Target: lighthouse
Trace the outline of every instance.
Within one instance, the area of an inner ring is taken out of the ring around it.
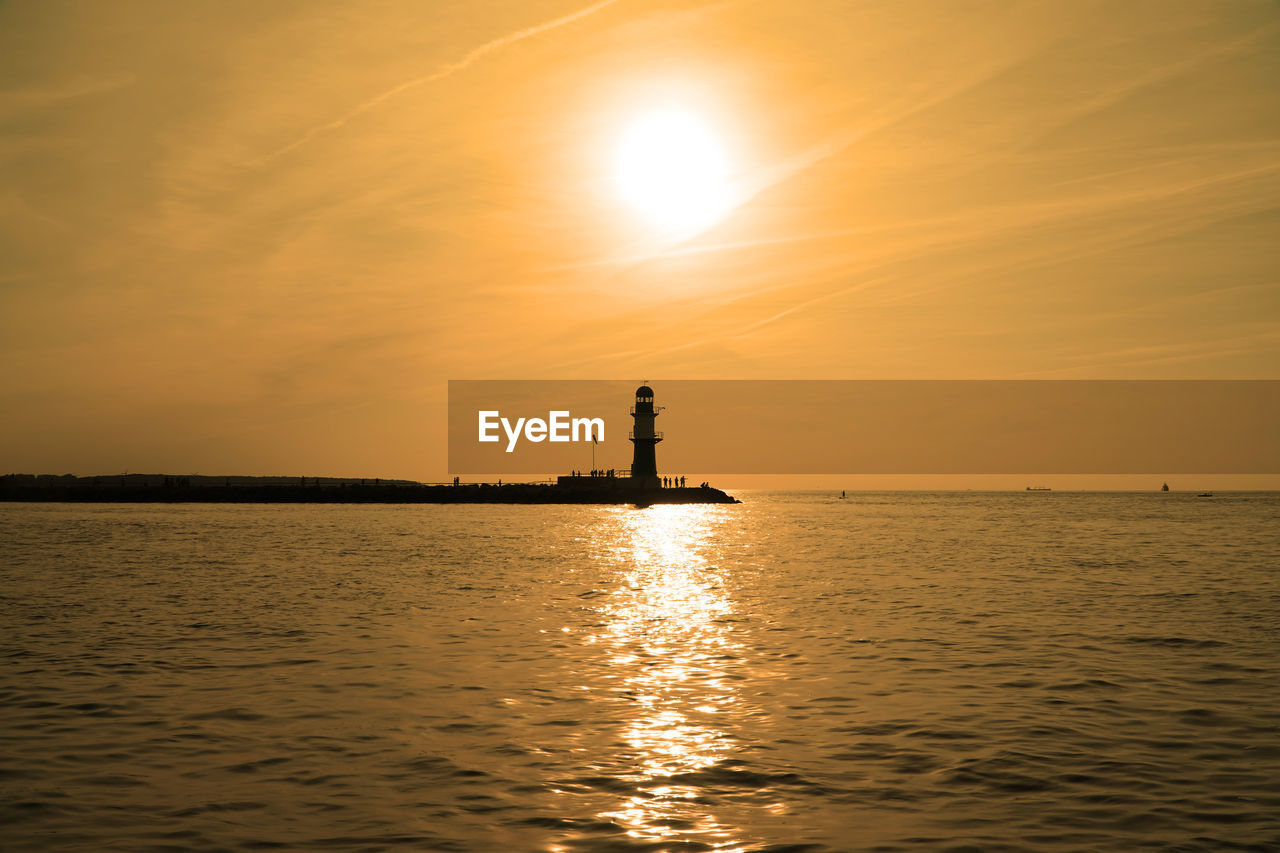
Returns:
[[[636,401],[630,412],[635,422],[629,438],[633,443],[633,461],[631,469],[631,477],[634,484],[643,488],[659,488],[661,484],[657,474],[655,450],[656,444],[664,439],[662,433],[655,431],[655,419],[658,413],[653,403],[654,392],[647,384],[639,387],[636,392]]]

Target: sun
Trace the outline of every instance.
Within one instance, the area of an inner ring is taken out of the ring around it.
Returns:
[[[665,231],[680,234],[695,233],[716,223],[730,210],[732,197],[728,161],[716,135],[694,114],[677,110],[659,110],[640,115],[629,124],[622,135],[616,154],[616,177],[621,197],[655,226]]]

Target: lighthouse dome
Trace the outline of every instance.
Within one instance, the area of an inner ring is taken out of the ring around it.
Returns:
[[[645,397],[652,398],[654,395],[653,389],[647,385],[642,385],[636,390],[636,398]]]

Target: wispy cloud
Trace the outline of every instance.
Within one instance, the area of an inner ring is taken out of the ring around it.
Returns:
[[[1156,66],[1062,109],[1056,122],[1046,126],[1036,138],[1040,139],[1077,120],[1112,107],[1141,92],[1189,73],[1212,61],[1246,53],[1254,49],[1258,43],[1280,31],[1280,24],[1272,24],[1258,29],[1243,36],[1218,43],[1200,51],[1172,62]]]
[[[16,109],[53,103],[105,92],[129,86],[136,82],[136,75],[130,72],[118,72],[101,75],[82,75],[68,80],[16,89],[0,90],[0,114]]]
[[[613,5],[621,0],[601,0],[601,1],[574,12],[552,20],[507,34],[472,49],[457,61],[447,64],[430,74],[407,80],[365,101],[338,118],[310,129],[293,141],[259,159],[252,165],[264,165],[307,144],[320,135],[336,130],[363,114],[411,89],[452,76],[468,68],[489,54],[521,41],[573,23]]]
[[[1043,245],[1033,244],[1023,252],[997,253],[975,266],[953,269],[944,280],[930,281],[914,288],[896,287],[884,304],[913,300],[930,294],[971,284],[995,273],[1022,272],[1113,251],[1160,238],[1167,239],[1200,226],[1202,218],[1210,221],[1257,207],[1257,199],[1233,199],[1213,205],[1202,201],[1202,217],[1190,217],[1180,207],[1153,221],[1143,218],[1122,227],[1119,223],[1137,209],[1223,185],[1235,184],[1275,174],[1280,165],[1267,164],[1142,191],[1102,193],[1073,199],[981,209],[963,217],[948,217],[917,226],[947,224],[946,229],[930,228],[905,250],[892,252],[845,271],[841,278],[853,283],[804,296],[760,318],[722,328],[715,333],[675,345],[613,354],[617,357],[644,361],[713,343],[746,338],[763,328],[786,318],[848,296],[902,282],[907,274],[893,271],[905,260],[913,261],[1055,224],[1101,217],[1116,218],[1116,226],[1089,240]],[[813,285],[830,287],[830,281],[815,281]]]
[[[1052,376],[1069,377],[1076,375],[1092,375],[1095,369],[1101,367],[1131,369],[1173,364],[1209,361],[1221,361],[1237,355],[1247,355],[1274,348],[1280,340],[1280,334],[1271,328],[1239,335],[1210,335],[1198,341],[1124,348],[1063,357],[1069,364],[1049,369],[1022,372],[1022,376],[1043,378]]]

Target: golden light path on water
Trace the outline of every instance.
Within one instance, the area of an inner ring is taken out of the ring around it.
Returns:
[[[599,817],[624,827],[630,836],[645,841],[695,840],[721,850],[739,850],[734,827],[720,823],[710,814],[704,795],[705,774],[735,751],[732,739],[717,722],[730,717],[741,700],[732,671],[743,645],[734,638],[733,603],[725,591],[719,561],[722,526],[731,520],[718,508],[692,506],[663,506],[623,514],[615,532],[620,584],[602,604],[601,627],[587,642],[604,644],[614,690],[630,698],[633,710],[620,735],[633,752],[633,768],[627,778],[639,792]]]

